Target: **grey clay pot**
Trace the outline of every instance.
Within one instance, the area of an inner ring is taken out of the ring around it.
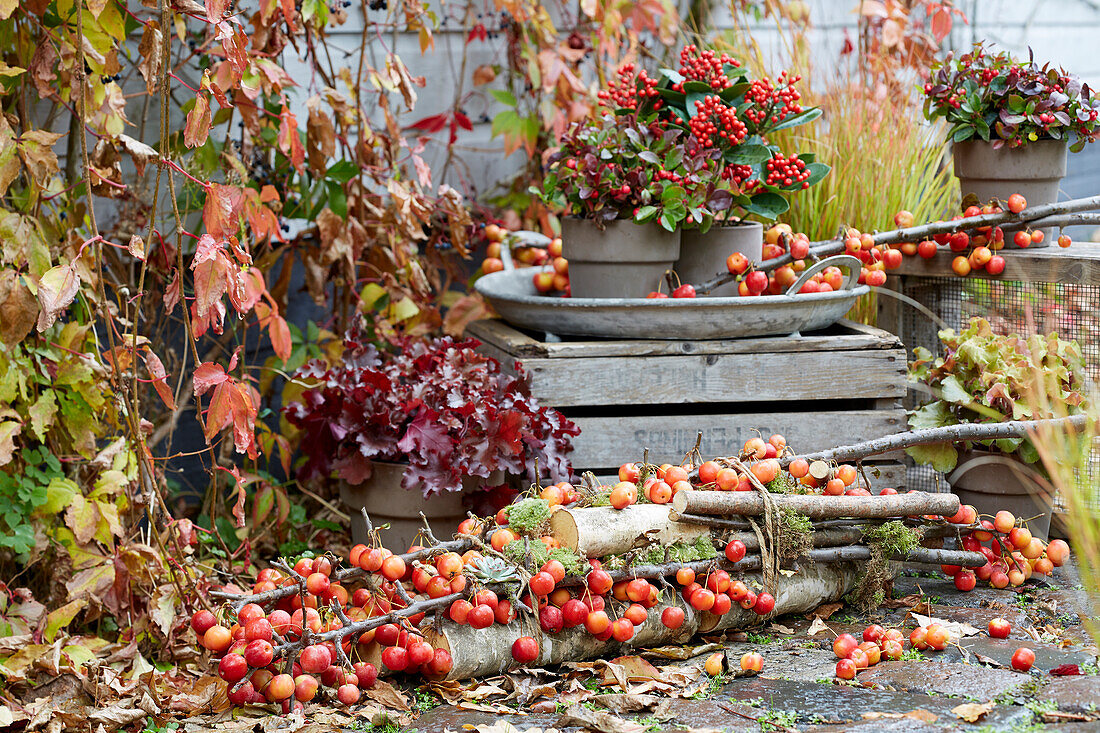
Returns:
[[[753,262],[759,262],[762,256],[763,236],[763,225],[757,222],[737,222],[726,225],[715,224],[705,234],[697,230],[685,230],[681,237],[680,257],[674,268],[683,283],[699,284],[727,271],[726,260],[733,253],[740,252]],[[738,295],[737,282],[730,282],[710,291],[709,296],[733,297]]]
[[[463,491],[447,492],[425,499],[418,488],[407,490],[400,485],[406,464],[374,461],[371,478],[359,484],[350,484],[342,480],[339,485],[341,500],[350,508],[352,537],[353,544],[367,543],[367,528],[360,509],[365,508],[375,528],[388,523],[390,528],[381,532],[382,545],[402,551],[410,545],[423,527],[420,511],[424,513],[437,536],[448,537],[456,531],[457,525],[467,516],[463,504],[463,496],[478,489],[479,485],[497,485],[503,482],[503,472],[496,471],[487,479],[476,477],[463,477]]]
[[[659,287],[665,274],[679,257],[681,236],[679,231],[669,232],[656,224],[637,224],[630,220],[615,220],[607,223],[601,231],[592,220],[567,218],[562,221],[563,256],[569,261],[570,292],[573,297],[586,298],[642,298]]]
[[[1034,466],[1026,464],[1009,455],[980,450],[959,451],[959,463],[947,479],[953,492],[959,497],[961,503],[974,505],[979,514],[995,515],[997,511],[1006,510],[1012,512],[1017,518],[1030,519],[1028,526],[1034,535],[1045,539],[1049,537],[1053,499],[1032,476],[1036,470]]]
[[[964,197],[973,192],[983,204],[994,196],[1004,202],[1013,193],[1023,194],[1029,206],[1056,202],[1058,197],[1060,184],[1066,174],[1068,146],[1065,141],[1041,140],[1016,149],[1005,147],[995,151],[989,142],[969,140],[953,145],[954,170]],[[1056,229],[1046,229],[1044,241],[1030,247],[1047,247],[1057,235]],[[1015,247],[1010,237],[1006,237],[1006,247]]]

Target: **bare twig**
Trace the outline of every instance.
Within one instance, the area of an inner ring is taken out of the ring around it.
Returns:
[[[818,460],[829,461],[851,461],[912,446],[949,442],[965,442],[1027,436],[1042,427],[1065,428],[1076,432],[1084,429],[1088,421],[1088,416],[1083,414],[1066,417],[1023,421],[1010,421],[995,423],[971,423],[912,431],[810,454],[786,457],[780,460],[784,467],[797,457],[810,461]]]

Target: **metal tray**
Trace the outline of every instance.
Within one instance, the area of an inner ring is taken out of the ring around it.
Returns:
[[[861,263],[849,255],[838,255],[823,260],[806,269],[784,296],[706,297],[671,299],[570,298],[538,294],[531,277],[538,270],[530,268],[492,273],[477,280],[475,286],[504,320],[519,327],[563,335],[642,339],[721,339],[783,335],[822,329],[842,319],[860,296],[870,292],[869,286],[857,284]],[[813,275],[832,264],[848,271],[842,289],[833,292],[797,294],[798,289]]]

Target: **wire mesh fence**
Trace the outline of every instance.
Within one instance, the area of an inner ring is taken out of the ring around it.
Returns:
[[[997,333],[1026,335],[1056,332],[1063,338],[1076,340],[1081,346],[1090,380],[1100,383],[1100,285],[987,280],[972,278],[907,276],[901,280],[900,293],[925,307],[930,314],[909,305],[901,306],[898,335],[911,355],[914,348],[922,345],[936,355],[942,354],[938,333],[941,328],[962,329],[974,315],[986,318]],[[945,491],[949,488],[942,475],[928,466],[910,465],[907,475],[907,488],[928,491]],[[905,406],[910,409],[927,400],[928,396],[910,390]]]

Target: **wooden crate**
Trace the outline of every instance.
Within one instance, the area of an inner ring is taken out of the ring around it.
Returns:
[[[573,467],[605,475],[626,460],[640,460],[646,448],[652,463],[679,461],[694,446],[698,433],[702,433],[700,448],[705,457],[734,454],[758,430],[764,437],[781,432],[795,449],[806,453],[903,431],[907,423],[901,401],[906,392],[906,355],[898,338],[884,331],[844,320],[825,331],[794,338],[788,337],[702,341],[616,340],[540,340],[544,335],[525,332],[496,319],[473,323],[466,334],[482,341],[481,351],[498,359],[507,371],[518,361],[530,377],[532,393],[542,404],[554,406],[580,426],[582,432],[574,441]],[[902,487],[906,470],[896,454],[867,463],[872,485]]]

